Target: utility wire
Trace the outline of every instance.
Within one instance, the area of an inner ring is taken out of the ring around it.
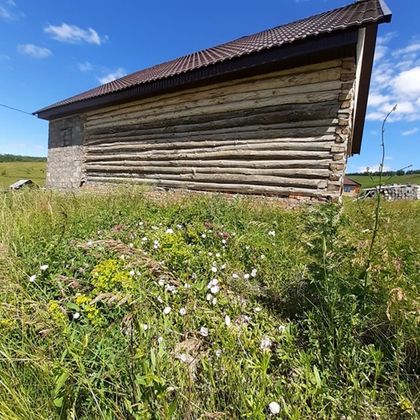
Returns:
[[[16,108],[0,103],[0,107],[1,106],[5,108],[19,112],[32,116],[35,116],[32,113]]]

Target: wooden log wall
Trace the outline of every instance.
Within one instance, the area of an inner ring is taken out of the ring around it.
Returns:
[[[137,182],[172,188],[295,196],[337,197],[340,193],[351,129],[353,88],[355,73],[354,58],[331,61],[183,91],[91,111],[85,115],[84,164],[85,176],[88,183],[117,182]]]

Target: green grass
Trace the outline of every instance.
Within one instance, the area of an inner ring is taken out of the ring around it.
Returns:
[[[0,189],[6,188],[15,182],[21,179],[30,179],[34,182],[40,186],[45,186],[46,168],[46,162],[0,162]]]
[[[415,184],[420,185],[420,174],[411,174],[407,175],[394,176],[390,177],[384,176],[382,181],[383,185],[402,184]],[[348,176],[352,179],[362,184],[362,188],[368,188],[377,186],[379,183],[379,176],[374,176],[372,177],[368,175],[356,175],[352,176]]]
[[[346,202],[343,208],[333,205],[287,210],[273,200],[207,195],[158,194],[134,189],[126,189],[105,194],[62,194],[47,192],[18,192],[0,197],[0,418],[11,419],[204,419],[271,418],[267,407],[273,400],[280,405],[279,418],[301,419],[340,418],[413,418],[418,416],[420,360],[419,316],[420,206],[418,202],[386,202],[381,215],[381,229],[366,284],[363,276],[372,223],[373,203]]]

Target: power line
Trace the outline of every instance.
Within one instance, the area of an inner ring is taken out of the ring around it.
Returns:
[[[19,112],[32,116],[35,116],[32,113],[16,108],[0,103],[0,107],[1,106],[5,108]]]

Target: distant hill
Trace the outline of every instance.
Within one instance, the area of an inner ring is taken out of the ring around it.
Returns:
[[[413,184],[420,185],[420,173],[409,173],[411,174],[397,175],[384,175],[382,178],[382,185],[403,184]],[[375,175],[371,176],[366,174],[363,175],[359,174],[355,175],[349,174],[345,176],[347,176],[355,181],[359,182],[362,186],[362,188],[369,188],[377,186],[379,183],[379,176]]]
[[[0,154],[0,162],[46,162],[47,158],[45,157],[24,156],[20,155],[6,154]]]

